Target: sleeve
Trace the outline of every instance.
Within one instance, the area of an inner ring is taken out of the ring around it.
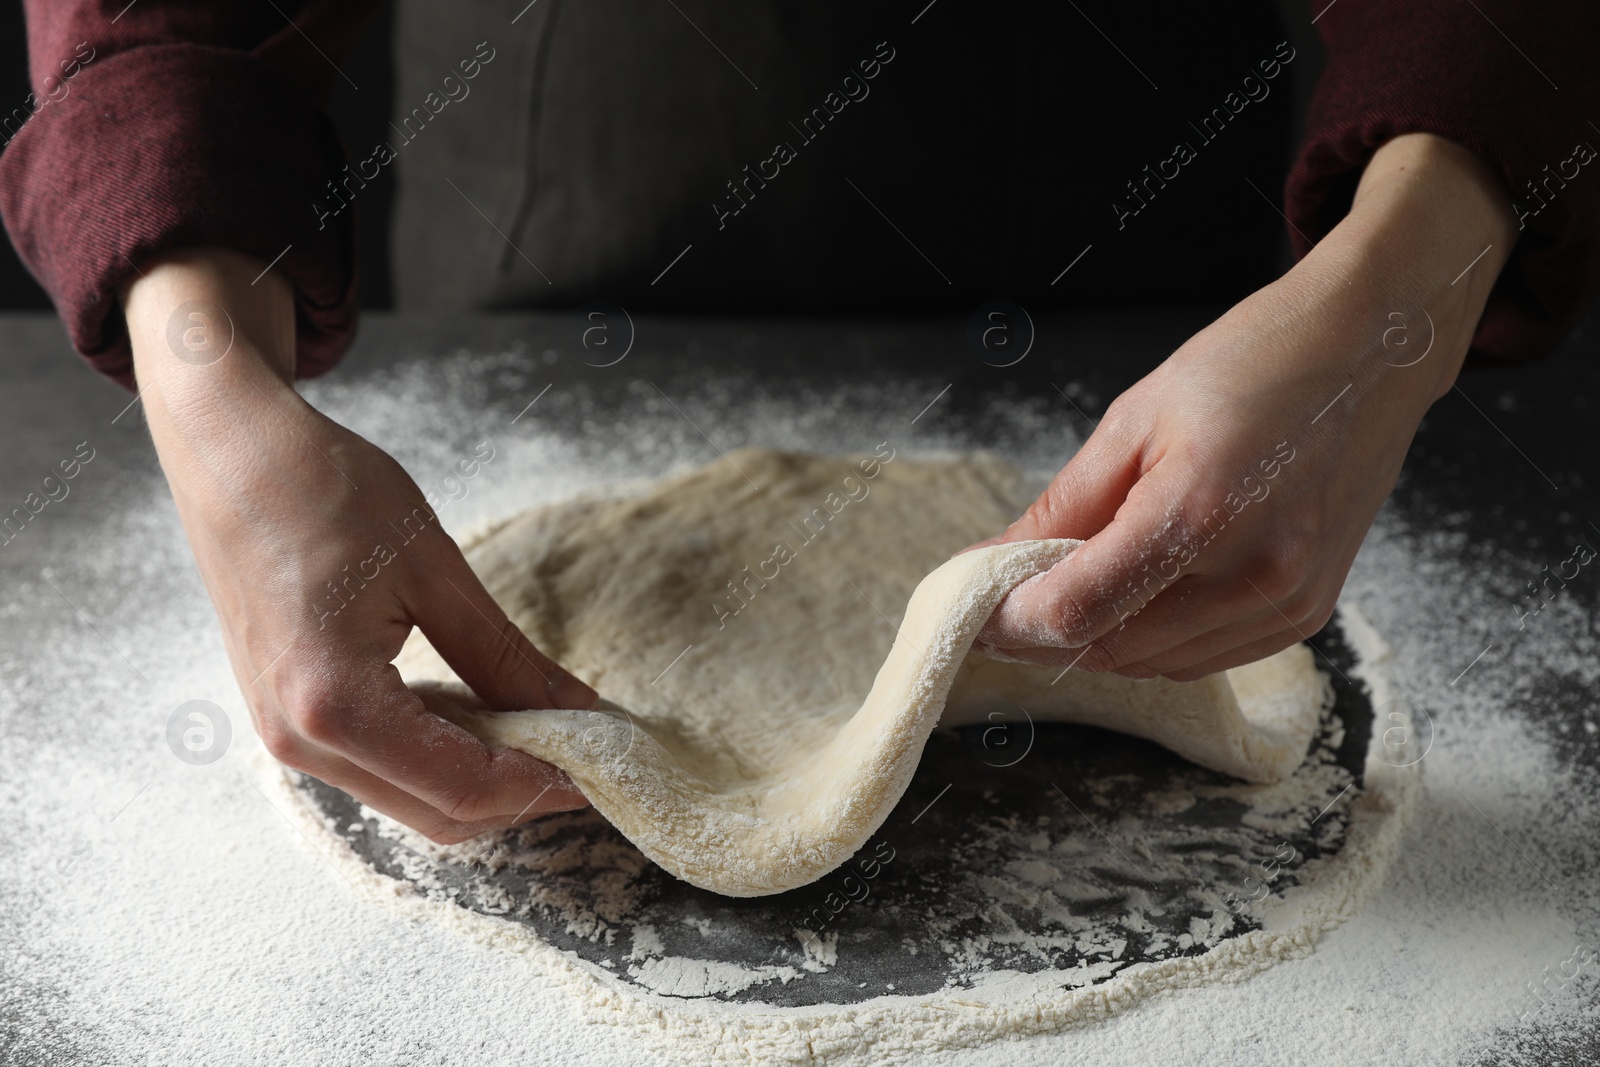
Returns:
[[[22,259],[51,297],[75,347],[95,368],[131,388],[132,356],[116,294],[142,257],[167,249],[203,245],[230,247],[276,264],[295,285],[297,309],[297,372],[304,377],[324,372],[346,351],[354,335],[354,212],[323,213],[317,209],[346,163],[343,150],[322,104],[340,71],[339,66],[381,0],[319,0],[240,4],[201,0],[136,0],[131,4],[85,0],[25,0],[32,93],[17,111],[0,117],[0,215]]]
[[[1501,174],[1511,191],[1521,230],[1516,248],[1491,295],[1472,345],[1479,355],[1512,360],[1535,358],[1557,347],[1584,311],[1600,272],[1600,126],[1600,67],[1589,54],[1600,39],[1600,5],[1591,0],[1388,0],[1311,0],[1329,57],[1311,103],[1306,139],[1286,183],[1286,205],[1297,256],[1302,256],[1348,212],[1362,169],[1380,145],[1403,132],[1431,132],[1474,150]]]

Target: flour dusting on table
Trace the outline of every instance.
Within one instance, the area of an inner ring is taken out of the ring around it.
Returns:
[[[514,937],[478,941],[485,918],[457,908],[458,930],[406,909],[410,887],[379,908],[352,873],[295,831],[292,809],[261,785],[262,758],[152,457],[117,510],[57,515],[47,549],[8,546],[0,606],[11,639],[0,649],[0,792],[10,821],[0,889],[0,1057],[26,1062],[262,1064],[706,1063],[703,1032],[664,1008],[640,1025],[635,992],[613,994],[566,957],[534,960]],[[1065,1032],[984,1045],[988,1027],[940,1036],[967,1049],[905,1053],[919,1063],[987,1066],[1078,1060],[1100,1064],[1283,1062],[1540,1063],[1550,1042],[1595,1029],[1593,972],[1558,978],[1576,945],[1600,945],[1592,871],[1600,867],[1593,717],[1562,732],[1545,710],[1552,693],[1592,694],[1600,680],[1600,635],[1572,600],[1550,603],[1522,637],[1508,638],[1510,611],[1528,576],[1508,558],[1474,553],[1459,535],[1413,529],[1387,511],[1361,551],[1345,595],[1392,645],[1392,693],[1432,723],[1418,806],[1383,884],[1314,948],[1242,981],[1188,986]],[[715,450],[643,381],[609,408],[578,387],[554,389],[514,425],[510,420],[547,382],[504,354],[462,356],[309,391],[321,406],[396,454],[426,488],[486,438],[500,449],[466,496],[440,512],[455,531],[526,503],[715,457]],[[1003,436],[980,439],[940,409],[908,423],[946,381],[780,394],[747,380],[674,397],[722,449],[749,443],[832,450],[871,448],[889,429],[911,449],[997,448],[1037,473],[1054,470],[1071,450],[1074,415],[1041,397],[987,411]],[[884,1062],[860,1038],[900,1025],[901,1046],[913,1049],[941,1018],[863,1005],[829,1025],[823,1045],[836,1061]],[[208,767],[179,763],[163,736],[171,711],[190,699],[214,700],[234,727],[229,753]],[[731,1022],[714,1054],[728,1060],[772,1046],[771,1040]],[[1001,982],[974,994],[1022,1015],[1037,1007]],[[840,946],[804,946],[784,933],[812,966],[837,969]],[[149,449],[131,415],[114,428],[125,448]],[[722,975],[679,973],[683,988],[709,995]],[[1049,874],[1023,861],[1005,880],[1020,885]],[[660,957],[639,929],[638,962]],[[1491,639],[1498,647],[1451,685]],[[789,985],[818,974],[801,964]]]

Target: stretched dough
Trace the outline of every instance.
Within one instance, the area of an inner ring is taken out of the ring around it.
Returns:
[[[469,557],[512,616],[537,643],[611,697],[598,711],[489,712],[480,707],[418,636],[397,662],[410,682],[437,679],[434,705],[486,742],[530,753],[565,769],[598,809],[652,861],[697,886],[735,897],[774,894],[812,882],[847,860],[886,819],[912,778],[926,739],[936,725],[1024,718],[1090,723],[1147,737],[1202,765],[1256,782],[1281,779],[1301,763],[1323,704],[1323,683],[1303,645],[1239,670],[1189,683],[1133,680],[966,656],[979,629],[1007,591],[1065,559],[1079,542],[1058,540],[1002,544],[948,559],[917,583],[898,626],[881,613],[900,606],[881,597],[892,560],[925,566],[995,527],[989,512],[1013,513],[1020,483],[992,457],[933,462],[826,458],[749,450],[632,495],[543,508],[498,527],[469,548]],[[815,530],[789,522],[788,563],[750,571],[751,543],[773,547],[774,514],[798,513],[815,499],[829,519]],[[727,573],[756,574],[742,598],[711,599]],[[765,677],[792,678],[802,672],[813,679],[753,703]],[[709,571],[697,597],[683,568],[685,544]],[[852,476],[850,503],[835,510],[820,493]],[[857,594],[817,604],[818,588],[831,589],[841,580]],[[869,688],[848,691],[879,662]],[[674,646],[686,647],[670,665],[663,656]],[[662,579],[677,593],[662,604]],[[818,677],[844,682],[842,694]]]

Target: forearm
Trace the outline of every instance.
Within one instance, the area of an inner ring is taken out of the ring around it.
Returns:
[[[123,290],[123,301],[138,383],[148,422],[160,448],[180,425],[194,433],[226,430],[228,422],[253,406],[260,392],[279,393],[292,386],[294,366],[294,296],[286,279],[252,257],[224,249],[187,249],[157,256],[143,264],[140,275]]]
[[[305,445],[296,439],[289,422],[301,404],[292,389],[295,353],[295,294],[283,276],[252,257],[225,249],[188,249],[156,256],[141,265],[141,273],[122,293],[142,403],[156,449],[186,525],[196,497],[226,494],[246,505],[240,494],[263,496]]]
[[[1402,366],[1433,338],[1428,357],[1411,368],[1402,386],[1416,389],[1425,404],[1441,396],[1454,382],[1490,293],[1517,240],[1516,218],[1503,182],[1479,157],[1459,145],[1429,134],[1408,134],[1391,140],[1378,150],[1364,171],[1349,214],[1294,268],[1343,287],[1354,300],[1350,307],[1367,307],[1379,345],[1389,328],[1401,324],[1414,351],[1390,363]]]

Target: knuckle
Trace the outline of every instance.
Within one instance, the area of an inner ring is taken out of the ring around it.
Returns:
[[[1021,516],[1010,524],[1005,531],[1006,536],[1018,539],[1037,536],[1037,531],[1053,529],[1054,524],[1056,481],[1050,486],[1027,507]]]
[[[299,769],[297,765],[301,750],[301,744],[298,737],[275,720],[263,718],[258,724],[258,733],[263,746],[272,758],[280,763]]]
[[[1334,613],[1336,605],[1336,599],[1321,597],[1317,597],[1312,602],[1309,608],[1302,617],[1305,621],[1301,624],[1308,634],[1313,634],[1323,629],[1330,621]]]
[[[1082,654],[1082,662],[1078,665],[1094,672],[1110,672],[1119,671],[1133,661],[1133,656],[1125,642],[1112,635],[1106,635],[1093,642]]]
[[[1093,673],[1101,673],[1114,670],[1116,666],[1115,658],[1102,647],[1101,643],[1097,642],[1087,648],[1070,662],[1074,663],[1076,668]]]
[[[1208,483],[1184,497],[1174,509],[1169,524],[1169,538],[1177,546],[1190,549],[1197,555],[1214,541],[1228,533],[1228,527],[1235,521],[1235,514],[1226,506],[1227,492],[1224,488]]]
[[[445,816],[457,823],[467,823],[481,821],[494,814],[493,807],[493,798],[489,791],[472,784],[462,789],[450,797],[441,809]]]
[[[1148,590],[1152,582],[1162,588],[1176,581],[1190,570],[1203,553],[1216,532],[1207,522],[1208,514],[1192,503],[1180,503],[1165,510],[1164,523],[1149,533],[1149,539],[1144,548],[1138,575]]]
[[[1260,555],[1252,568],[1254,581],[1261,592],[1292,617],[1297,613],[1288,609],[1303,606],[1297,601],[1286,605],[1281,602],[1300,594],[1310,573],[1315,556],[1309,541],[1300,537],[1291,536],[1278,539],[1268,551]]]
[[[506,678],[520,673],[532,664],[532,658],[529,654],[532,650],[525,637],[515,623],[507,617],[501,622],[492,662],[493,677]]]
[[[1316,531],[1310,527],[1302,526],[1285,531],[1279,535],[1281,557],[1300,574],[1309,573],[1324,554],[1324,538]]]
[[[1270,542],[1269,558],[1281,576],[1293,580],[1295,589],[1307,583],[1307,579],[1316,572],[1319,563],[1326,558],[1326,538],[1323,524],[1317,514],[1303,513],[1295,518],[1277,523],[1269,532]]]
[[[1055,614],[1055,620],[1059,638],[1065,647],[1082,647],[1092,638],[1092,623],[1084,607],[1075,596],[1068,592],[1061,592],[1057,600]]]
[[[303,696],[294,703],[289,713],[293,726],[300,736],[314,743],[324,745],[336,743],[342,734],[343,726],[342,706],[336,699],[325,693],[312,693]]]
[[[1098,426],[1103,430],[1112,430],[1120,428],[1131,416],[1136,406],[1136,396],[1131,395],[1131,391],[1124,391],[1113,398],[1106,408]]]
[[[1157,677],[1159,672],[1141,663],[1133,663],[1118,668],[1113,672],[1119,675],[1138,680],[1145,680]]]
[[[1278,607],[1287,618],[1292,621],[1293,626],[1303,628],[1314,616],[1320,608],[1321,602],[1320,595],[1316,589],[1305,584],[1300,584],[1278,602]]]

